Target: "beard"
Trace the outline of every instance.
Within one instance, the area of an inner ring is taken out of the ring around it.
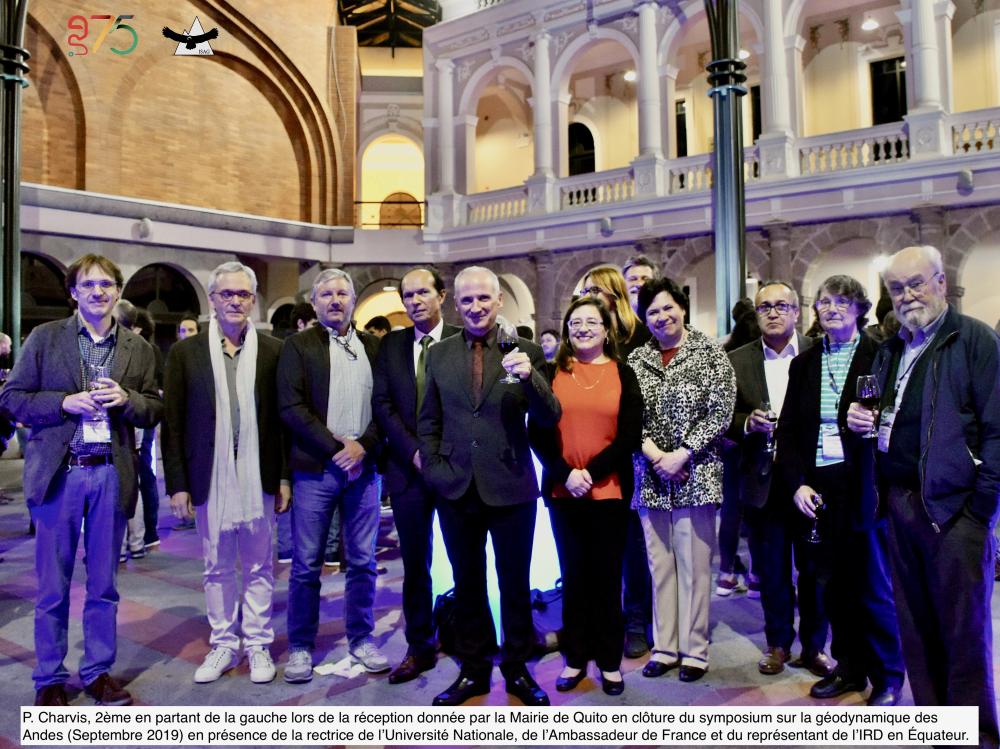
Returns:
[[[929,301],[919,306],[913,307],[907,311],[897,313],[899,320],[912,332],[924,327],[936,319],[944,309],[946,305],[945,300],[936,301]]]

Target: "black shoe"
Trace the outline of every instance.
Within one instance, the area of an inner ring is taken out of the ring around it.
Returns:
[[[68,705],[68,698],[63,684],[53,684],[37,690],[34,703],[35,706],[50,707],[59,707]]]
[[[858,681],[847,679],[836,673],[831,675],[815,683],[810,690],[810,696],[820,699],[828,699],[838,697],[850,691],[863,691],[867,685],[867,680],[863,678]]]
[[[681,665],[679,672],[679,680],[685,682],[693,682],[702,678],[707,672],[707,667],[703,668],[695,666]]]
[[[640,632],[627,632],[626,635],[624,650],[624,657],[633,659],[641,657],[649,651],[649,646],[645,634]]]
[[[805,668],[817,677],[824,678],[829,676],[834,673],[835,667],[833,661],[824,652],[820,651],[819,652],[810,654],[802,653],[800,659],[790,665],[797,668]]]
[[[569,677],[564,677],[560,676],[556,679],[555,686],[557,691],[562,692],[567,692],[576,688],[587,675],[587,668],[582,668],[577,675]]]
[[[388,682],[391,684],[398,684],[408,682],[418,677],[420,673],[433,669],[436,664],[436,658],[433,653],[427,656],[421,656],[408,654],[394,670],[388,675]]]
[[[889,687],[881,689],[874,689],[867,701],[867,706],[884,707],[888,707],[897,705],[901,697],[900,688]]]
[[[98,705],[113,706],[123,706],[132,704],[133,699],[129,692],[120,686],[106,671],[85,687],[85,692],[94,699]]]
[[[624,690],[624,681],[620,679],[616,681],[605,678],[602,672],[601,677],[601,683],[604,693],[611,696],[617,696],[622,694]]]
[[[506,691],[527,706],[550,706],[550,701],[546,693],[538,685],[527,671],[523,670],[512,678],[506,678]]]
[[[662,676],[672,669],[680,665],[679,660],[672,663],[664,663],[658,660],[649,660],[642,670],[642,676],[649,678],[657,678]]]
[[[475,678],[460,674],[458,679],[443,692],[437,695],[432,702],[432,706],[457,706],[462,704],[473,697],[487,694],[491,691],[489,677]]]

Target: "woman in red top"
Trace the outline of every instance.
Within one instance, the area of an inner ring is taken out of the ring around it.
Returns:
[[[643,403],[636,376],[631,369],[619,361],[611,333],[612,319],[606,306],[598,299],[585,297],[571,303],[563,322],[563,341],[551,372],[553,390],[562,407],[562,418],[554,429],[531,428],[532,444],[544,468],[542,487],[549,509],[562,573],[563,591],[563,628],[560,643],[566,666],[556,682],[557,691],[570,691],[584,679],[588,662],[594,659],[601,672],[601,685],[607,694],[620,695],[624,688],[620,668],[624,623],[621,604],[621,577],[629,507],[633,484],[632,454],[640,444]]]

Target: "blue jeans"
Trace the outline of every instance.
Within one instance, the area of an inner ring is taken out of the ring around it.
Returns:
[[[288,559],[292,557],[291,513],[287,512],[276,515],[277,539],[278,559]],[[335,506],[330,526],[330,530],[327,538],[325,555],[335,557],[339,556],[340,528],[340,517],[339,506]]]
[[[287,625],[290,648],[313,651],[319,624],[320,578],[333,510],[339,506],[344,538],[346,571],[344,605],[346,634],[351,648],[368,637],[374,629],[373,606],[376,578],[375,548],[379,519],[381,479],[369,465],[357,480],[349,483],[345,473],[330,462],[322,474],[292,472],[293,498],[291,514],[293,550],[289,587]]]
[[[67,635],[70,600],[70,586],[82,524],[84,528],[86,579],[86,594],[83,612],[83,631],[84,653],[80,663],[80,675],[85,686],[111,669],[116,656],[116,620],[119,597],[116,587],[119,551],[125,531],[126,519],[118,501],[119,480],[114,465],[87,468],[60,469],[53,479],[42,505],[30,509],[36,528],[35,549],[38,592],[36,605],[34,638],[37,664],[33,673],[36,689],[66,682],[70,676],[64,662],[67,652]]]

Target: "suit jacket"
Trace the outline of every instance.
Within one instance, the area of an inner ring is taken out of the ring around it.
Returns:
[[[277,375],[278,401],[281,419],[289,431],[289,469],[309,473],[322,473],[334,454],[343,449],[343,444],[331,434],[326,425],[330,388],[329,336],[324,325],[316,325],[286,339],[280,355]],[[380,437],[374,417],[366,432],[357,439],[366,451],[365,460],[373,462],[377,459]],[[355,329],[355,334],[362,343],[374,375],[374,365],[379,345],[379,338]]]
[[[43,503],[53,478],[63,465],[80,417],[62,411],[62,399],[83,389],[78,333],[80,324],[79,317],[75,314],[65,319],[44,324],[33,330],[26,341],[7,383],[0,393],[0,407],[8,412],[18,421],[30,425],[29,449],[25,450],[24,493],[29,507]],[[108,410],[112,441],[112,456],[119,479],[119,504],[129,518],[135,510],[137,495],[135,428],[152,428],[160,419],[163,405],[155,383],[155,363],[152,348],[140,337],[118,325],[111,376],[129,394],[126,404]]]
[[[389,494],[399,494],[421,477],[412,460],[420,445],[417,429],[416,382],[413,355],[415,329],[411,327],[403,330],[393,331],[382,338],[375,364],[373,398],[373,414],[384,440],[384,477]],[[462,331],[459,327],[443,324],[442,340]]]
[[[482,397],[479,404],[473,403],[470,374],[473,354],[462,334],[451,337],[430,348],[427,365],[426,393],[418,419],[423,475],[432,488],[445,499],[456,500],[464,495],[474,480],[480,497],[489,506],[509,506],[531,501],[539,497],[538,484],[528,440],[525,416],[529,415],[541,426],[554,426],[562,413],[543,372],[545,361],[540,347],[524,338],[519,339],[518,348],[529,355],[533,369],[530,377],[513,385],[498,382],[505,373],[500,363],[502,356],[496,343],[484,350]]]
[[[787,493],[789,500],[796,489],[806,483],[809,472],[815,468],[815,459],[820,427],[820,388],[828,386],[822,363],[823,345],[817,344],[793,359],[789,374],[789,384],[777,431],[777,469],[783,492]],[[856,434],[847,427],[846,414],[851,402],[856,400],[857,379],[861,375],[870,373],[878,347],[875,341],[862,332],[844,384],[838,407],[838,424],[845,454],[846,467],[852,478],[852,485],[845,494],[858,499],[852,510],[852,525],[858,530],[874,525],[876,506],[861,493],[861,477],[870,475],[867,469],[871,455],[871,441]]]
[[[208,331],[204,332],[174,344],[169,353],[165,370],[164,393],[165,408],[162,441],[166,491],[170,494],[189,492],[195,506],[207,503],[215,455],[216,395],[209,345],[219,345],[219,341],[210,341]],[[257,415],[260,472],[263,491],[272,494],[277,493],[285,468],[281,422],[278,416],[276,374],[282,341],[267,335],[258,335],[258,346],[254,393]]]
[[[765,451],[765,436],[761,433],[744,434],[744,425],[751,412],[759,407],[764,400],[770,401],[764,369],[763,339],[759,338],[730,352],[729,357],[736,375],[737,391],[733,418],[726,436],[737,444],[739,450],[740,498],[745,505],[758,508],[763,507],[768,499],[773,469],[773,457]],[[797,333],[798,350],[800,354],[812,346],[814,340]]]

